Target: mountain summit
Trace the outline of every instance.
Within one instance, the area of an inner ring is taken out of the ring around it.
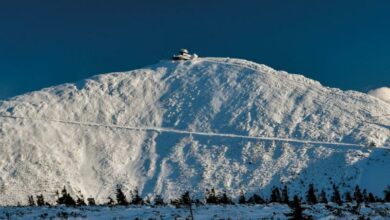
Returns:
[[[43,194],[50,200],[54,200],[54,192],[65,185],[73,195],[96,198],[98,202],[105,202],[107,197],[113,195],[117,184],[121,185],[126,192],[137,187],[143,196],[160,194],[166,198],[175,198],[188,189],[201,199],[207,188],[223,189],[236,196],[242,191],[267,193],[273,186],[288,185],[292,192],[303,192],[308,184],[314,183],[317,188],[328,190],[333,183],[341,185],[341,190],[352,189],[357,184],[379,195],[389,182],[390,154],[386,146],[390,146],[390,119],[381,116],[390,114],[390,105],[366,94],[325,87],[316,81],[244,60],[224,58],[198,58],[190,61],[162,61],[155,65],[132,71],[99,75],[80,82],[65,84],[22,95],[0,103],[0,205],[13,205],[18,202],[26,203],[29,195]]]

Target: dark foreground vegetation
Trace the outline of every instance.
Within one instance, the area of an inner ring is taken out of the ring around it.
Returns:
[[[57,199],[55,204],[50,204],[45,201],[43,195],[29,196],[28,201],[29,206],[55,206],[60,205],[68,207],[102,206],[115,207],[140,206],[161,207],[169,205],[178,208],[188,208],[192,217],[193,208],[206,205],[238,205],[242,206],[255,205],[271,205],[282,204],[291,208],[291,213],[286,214],[291,219],[310,219],[312,216],[305,215],[304,211],[307,207],[322,204],[326,208],[331,210],[336,215],[342,212],[343,207],[347,206],[351,213],[359,214],[359,211],[362,204],[367,205],[373,203],[381,203],[390,202],[390,185],[384,192],[383,198],[376,197],[371,193],[356,186],[353,192],[345,192],[343,196],[336,185],[332,186],[333,190],[331,195],[327,195],[324,190],[318,191],[313,184],[310,184],[303,199],[298,194],[291,197],[287,186],[280,188],[274,187],[268,197],[264,197],[256,193],[248,195],[242,192],[238,198],[234,199],[225,191],[218,192],[214,189],[206,190],[204,199],[193,199],[188,191],[183,194],[179,198],[168,201],[164,200],[161,195],[156,195],[152,202],[150,198],[142,198],[139,194],[138,189],[131,190],[127,196],[124,192],[121,187],[117,186],[115,196],[107,198],[107,202],[103,204],[97,204],[94,198],[85,198],[81,195],[74,198],[70,195],[65,187],[60,192],[56,191]]]

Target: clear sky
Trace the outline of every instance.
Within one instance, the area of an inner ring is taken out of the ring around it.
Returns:
[[[156,63],[161,59],[168,58],[180,48],[185,47],[201,56],[214,56],[243,58],[268,65],[274,68],[301,74],[320,81],[323,85],[366,92],[371,89],[390,85],[390,1],[386,0],[305,0],[265,0],[223,0],[219,1],[207,0],[126,0],[121,1],[91,0],[47,0],[25,1],[13,0],[0,2],[0,98],[3,99],[26,92],[66,82],[72,82],[102,73],[129,70]]]

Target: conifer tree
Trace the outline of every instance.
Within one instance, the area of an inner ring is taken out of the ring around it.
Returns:
[[[280,191],[278,187],[274,187],[272,190],[270,198],[270,202],[273,203],[280,203],[281,201],[281,196]]]
[[[165,204],[165,203],[161,195],[156,195],[155,199],[154,200],[154,205],[159,206],[164,206]]]
[[[87,201],[88,201],[88,205],[91,206],[95,206],[96,204],[95,199],[93,198],[88,198]]]
[[[57,203],[58,205],[75,206],[76,204],[76,202],[70,195],[67,191],[65,185],[62,191],[62,195],[57,199]],[[57,193],[58,195],[58,190]]]
[[[345,202],[347,203],[351,203],[353,200],[351,193],[348,191],[345,193]]]
[[[319,203],[327,204],[328,202],[327,196],[325,191],[323,190],[321,190],[319,197]]]
[[[37,206],[45,206],[46,204],[44,200],[44,198],[42,194],[40,195],[35,196],[37,197]]]
[[[363,202],[367,202],[368,196],[368,194],[367,189],[364,189],[362,193],[363,198]]]
[[[282,198],[282,203],[287,204],[289,204],[289,198],[287,185],[285,185],[282,191],[282,196],[281,200]]]
[[[131,190],[132,201],[131,199],[131,204],[136,205],[140,205],[144,204],[143,200],[139,194],[139,192],[137,186],[132,192]]]
[[[118,185],[116,190],[117,192],[116,191],[116,196],[117,204],[122,206],[126,206],[130,204],[129,203],[127,200],[125,195],[122,190],[120,186]]]
[[[189,191],[186,191],[182,196],[181,201],[182,199],[182,203],[188,207],[190,211],[191,217],[192,220],[194,219],[193,215],[192,204],[192,200],[190,196]]]
[[[386,190],[384,190],[384,201],[386,202],[390,202],[390,185],[389,187],[388,185]]]
[[[367,196],[365,200],[367,203],[372,203],[376,202],[376,199],[374,195],[370,192]]]
[[[191,203],[191,199],[190,196],[189,191],[187,191],[181,196],[181,200],[183,205],[190,206],[192,202]]]
[[[106,198],[108,199],[108,202],[105,204],[109,206],[114,206],[115,205],[115,201],[110,197]]]
[[[334,183],[333,186],[333,194],[331,198],[331,201],[341,206],[342,204],[341,196],[338,188]]]
[[[256,194],[254,194],[248,199],[247,203],[252,204],[264,204],[265,202],[265,200],[260,196]]]
[[[219,199],[218,198],[216,195],[215,190],[213,187],[211,190],[206,190],[206,203],[209,204],[217,204]]]
[[[77,198],[76,202],[76,206],[86,206],[86,203],[85,203],[83,195],[81,195],[81,196]]]
[[[233,204],[233,203],[230,197],[228,197],[226,192],[225,190],[222,194],[222,196],[220,198],[219,203],[224,204]]]
[[[32,196],[28,196],[28,202],[29,206],[35,206],[35,202],[33,196],[31,195]]]
[[[308,204],[310,205],[317,204],[317,198],[315,194],[314,184],[313,186],[313,184],[309,184],[309,188],[306,195],[306,199]]]
[[[362,193],[361,192],[360,187],[357,185],[356,185],[354,193],[354,200],[358,203],[360,204],[361,203],[364,201],[364,197]]]
[[[303,216],[303,209],[301,205],[301,202],[298,196],[296,194],[293,198],[293,203],[292,201],[291,208],[293,209],[292,218],[290,219],[296,220],[300,220],[304,219]]]
[[[244,192],[241,190],[238,202],[240,204],[246,204],[246,200]]]

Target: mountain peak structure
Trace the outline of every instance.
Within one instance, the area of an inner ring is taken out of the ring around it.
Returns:
[[[267,194],[273,186],[289,185],[290,193],[303,193],[312,182],[318,189],[330,190],[333,183],[340,185],[341,190],[352,190],[357,184],[377,195],[382,195],[383,190],[390,182],[389,172],[390,168],[390,118],[380,116],[390,114],[390,104],[362,93],[325,87],[316,81],[244,60],[224,58],[198,58],[186,61],[162,61],[157,64],[136,70],[99,75],[83,81],[65,84],[18,96],[0,103],[0,205],[11,205],[27,203],[27,196],[41,194],[49,201],[55,201],[55,191],[66,187],[72,195],[82,194],[86,197],[93,197],[100,203],[106,202],[107,197],[114,195],[116,186],[121,185],[125,193],[137,187],[143,196],[161,195],[167,199],[177,198],[188,189],[195,197],[202,198],[206,189],[226,190],[232,195],[238,195],[242,191],[250,193],[259,192]]]

